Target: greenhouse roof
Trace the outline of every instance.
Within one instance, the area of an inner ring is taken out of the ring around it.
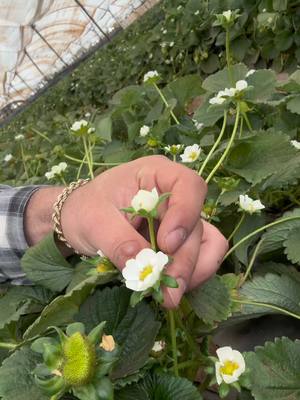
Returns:
[[[69,67],[92,48],[98,44],[105,43],[110,39],[116,31],[127,26],[158,1],[156,0],[47,0],[0,0],[0,112],[2,116],[17,108],[46,85],[56,74]]]

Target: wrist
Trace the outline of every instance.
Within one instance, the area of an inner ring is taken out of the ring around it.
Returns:
[[[27,204],[24,214],[24,232],[27,243],[30,246],[35,245],[53,230],[52,216],[53,212],[53,206],[59,196],[65,187],[54,187],[47,187],[41,188],[33,193]],[[57,240],[57,244],[64,257],[72,254],[71,250],[66,248],[63,244]]]

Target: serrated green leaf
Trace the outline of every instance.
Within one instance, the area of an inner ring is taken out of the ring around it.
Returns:
[[[230,314],[231,310],[231,301],[229,289],[227,287],[222,281],[220,276],[216,275],[208,281],[201,286],[195,289],[188,294],[187,297],[193,308],[198,317],[208,324],[212,324],[227,319]]]
[[[254,74],[250,75],[247,79],[248,85],[252,87],[245,94],[245,100],[249,100],[251,102],[262,102],[266,100],[272,96],[275,91],[276,80],[276,76],[273,70],[257,70]]]
[[[295,208],[292,212],[288,212],[284,213],[280,219],[291,217],[299,217],[299,219],[290,220],[283,222],[268,229],[262,236],[263,241],[259,249],[258,254],[265,254],[273,252],[283,247],[285,241],[288,237],[292,229],[300,228],[300,208]]]
[[[14,287],[8,290],[6,294],[0,298],[0,330],[2,329],[10,323],[14,321],[18,321],[21,316],[30,312],[31,307],[34,306],[35,310],[34,311],[42,310],[43,306],[45,306],[53,296],[53,292],[43,288],[37,286],[35,287],[24,286],[26,287]]]
[[[149,374],[146,378],[139,382],[126,387],[116,392],[115,396],[116,400],[187,400],[200,400],[203,398],[191,382],[184,378],[180,378],[165,374]]]
[[[26,276],[36,284],[43,286],[53,291],[60,292],[68,285],[72,278],[74,272],[72,265],[67,262],[58,249],[55,242],[53,233],[51,233],[36,245],[28,249],[22,258],[21,263],[22,267],[26,274]]]
[[[32,372],[36,366],[41,360],[40,356],[29,349],[29,348],[25,347],[18,351],[17,351],[4,361],[0,369],[0,395],[1,399],[6,400],[46,400],[50,398],[44,395],[34,382],[34,377]]]
[[[205,79],[202,86],[206,90],[210,92],[217,92],[226,88],[229,88],[233,86],[229,78],[228,68],[227,67],[222,70],[212,75]],[[248,71],[247,67],[243,64],[236,64],[231,67],[231,74],[234,85],[238,80],[244,80],[247,72]]]
[[[117,343],[121,347],[120,358],[112,373],[112,377],[115,379],[129,375],[135,372],[144,365],[153,346],[160,324],[155,320],[155,316],[152,310],[144,301],[133,308],[129,305],[131,292],[123,287],[115,287],[111,289],[98,290],[84,302],[80,308],[79,312],[76,316],[76,320],[83,322],[88,330],[103,321],[107,322],[105,329],[106,334],[112,334]]]
[[[111,116],[109,113],[108,115],[99,117],[95,121],[95,131],[96,135],[100,137],[103,140],[107,141],[111,141],[112,129],[112,121]]]
[[[238,140],[236,144],[231,151],[227,161],[226,168],[245,178],[249,182],[253,184],[257,184],[268,177],[272,176],[273,180],[273,186],[276,186],[276,173],[280,177],[283,172],[288,168],[290,170],[290,176],[285,176],[286,180],[285,183],[295,179],[295,169],[300,168],[300,154],[290,144],[290,136],[277,132],[266,132],[262,131],[250,137]]]
[[[280,313],[284,314],[291,313],[295,314],[300,320],[300,283],[289,276],[285,275],[280,276],[276,274],[268,273],[264,276],[255,276],[252,280],[245,283],[239,292],[239,299],[242,301],[257,302],[272,306],[271,307],[260,305],[248,304],[242,305],[242,312],[248,313],[249,309],[257,309],[256,312],[273,313]]]
[[[214,125],[220,119],[224,116],[224,111],[223,107],[221,107],[211,106],[207,100],[203,105],[202,105],[195,111],[194,118],[198,121],[204,124],[205,127],[210,127]]]
[[[287,109],[293,113],[300,114],[300,95],[298,96],[296,96],[289,100],[286,105]]]
[[[204,93],[204,91],[202,88],[202,80],[198,74],[194,74],[192,75],[187,75],[183,77],[178,78],[173,81],[166,86],[163,91],[167,98],[174,97],[176,98],[180,107],[184,108],[187,102],[191,100],[195,97],[200,95]]]
[[[285,248],[284,252],[289,260],[294,263],[300,264],[300,225],[298,228],[294,228],[288,235],[287,239],[284,241],[283,245]]]
[[[256,400],[265,400],[269,399],[276,400],[300,400],[300,340],[293,341],[284,337],[280,339],[275,339],[275,342],[267,342],[264,347],[257,347],[254,352],[245,353],[246,364],[250,371],[249,374],[250,382],[249,387]]]
[[[58,326],[67,324],[73,322],[73,317],[79,309],[79,307],[97,285],[104,284],[116,277],[114,272],[103,275],[94,275],[89,277],[74,287],[71,291],[64,295],[59,296],[56,298],[46,307],[44,309],[40,315],[26,331],[24,334],[24,339],[29,339],[44,332],[49,326]]]

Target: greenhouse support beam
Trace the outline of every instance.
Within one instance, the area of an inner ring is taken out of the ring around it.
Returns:
[[[46,77],[40,68],[35,62],[27,51],[25,47],[24,52],[24,54],[28,57],[31,62],[36,68],[40,74],[41,74],[44,79],[48,79]]]
[[[19,72],[15,72],[16,75],[24,84],[32,93],[35,93],[35,89],[34,91],[32,87],[30,87],[30,85],[21,77],[22,76],[17,73]]]
[[[56,55],[63,64],[67,67],[68,67],[68,65],[63,59],[60,55],[47,40],[38,30],[35,26],[34,24],[30,24],[31,27],[38,35],[44,42]]]
[[[88,12],[85,7],[81,4],[79,0],[74,0],[75,2],[82,10],[93,23],[106,38],[106,39],[110,41],[110,38],[105,31],[101,28],[97,22]]]

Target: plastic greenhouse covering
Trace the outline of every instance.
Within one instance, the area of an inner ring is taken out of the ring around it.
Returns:
[[[115,31],[128,25],[140,15],[153,5],[157,1],[128,0],[25,0],[0,0],[0,110],[9,105],[12,109],[16,108],[45,85],[54,75],[70,65],[95,45],[110,39]]]

